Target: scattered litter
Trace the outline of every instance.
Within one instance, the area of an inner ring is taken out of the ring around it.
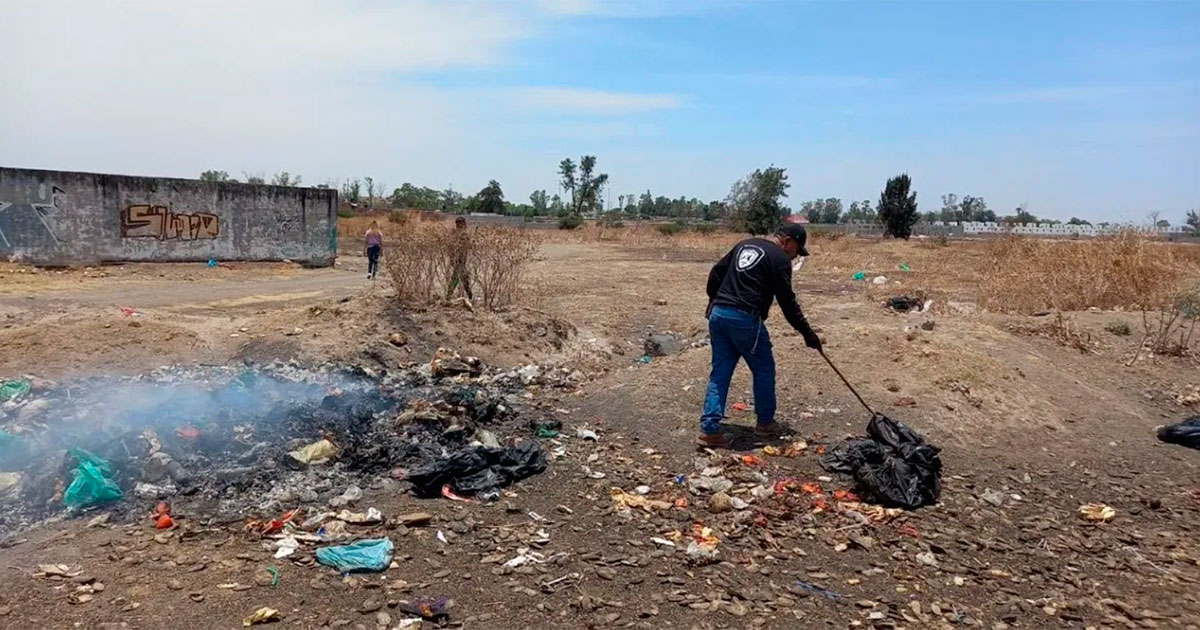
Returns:
[[[872,278],[872,284],[877,285],[882,285],[886,284],[888,280],[886,276],[880,275]]]
[[[897,268],[902,271],[909,272],[911,272],[911,267],[906,263],[902,263],[897,264]]]
[[[242,623],[244,627],[249,627],[257,624],[261,624],[279,621],[281,618],[278,610],[267,607],[261,607],[250,615],[244,618]]]
[[[698,494],[702,492],[728,492],[733,486],[733,482],[723,477],[715,477],[703,475],[690,478],[687,481],[689,488],[692,492]]]
[[[902,296],[895,296],[888,299],[886,306],[890,309],[899,312],[922,311],[923,299],[918,297]]]
[[[649,540],[653,543],[660,546],[673,548],[677,546],[675,543],[669,540],[659,537],[654,537]]]
[[[732,409],[738,411],[744,412],[748,410],[748,405],[744,402],[737,402],[732,405]]]
[[[644,355],[637,360],[637,361],[642,364],[647,364],[651,363],[652,359],[653,358],[649,355]]]
[[[332,517],[342,521],[353,524],[362,525],[380,523],[383,519],[382,513],[377,508],[371,507],[365,513],[357,512],[351,512],[347,510],[342,510]]]
[[[536,437],[543,439],[548,439],[558,437],[562,428],[562,421],[554,421],[552,422],[541,422],[536,425]]]
[[[693,528],[693,536],[687,547],[686,554],[690,562],[697,565],[704,565],[716,562],[719,556],[718,546],[720,542],[711,529],[696,523]]]
[[[438,530],[436,537],[441,543],[449,545],[449,541],[441,530]]]
[[[73,479],[63,494],[63,503],[72,509],[77,509],[121,499],[123,494],[119,486],[111,479],[112,469],[108,461],[83,449],[73,448],[69,452],[78,462],[78,466],[73,473]]]
[[[1160,427],[1157,432],[1158,439],[1164,442],[1176,444],[1195,449],[1200,449],[1200,416],[1194,416],[1181,422],[1168,426]]]
[[[621,488],[613,487],[610,492],[614,505],[618,510],[633,508],[640,508],[647,512],[669,509],[673,504],[663,501],[649,499],[643,496],[625,493]]]
[[[338,453],[338,448],[334,443],[327,439],[323,439],[312,443],[302,448],[288,453],[292,458],[303,464],[320,464],[336,457]]]
[[[1097,503],[1089,503],[1080,507],[1078,512],[1082,519],[1092,522],[1107,522],[1112,520],[1116,515],[1116,510],[1108,505]]]
[[[22,478],[22,474],[19,472],[0,472],[0,493],[6,492],[16,487],[20,482]]]
[[[858,281],[865,280],[866,272],[860,271],[853,274],[852,279]]]
[[[362,540],[348,545],[326,547],[317,549],[316,554],[317,561],[322,564],[333,567],[344,573],[355,571],[383,571],[391,564],[393,547],[391,540],[387,538]]]
[[[526,441],[514,446],[501,449],[478,448],[459,451],[409,471],[406,479],[413,484],[413,493],[420,497],[429,498],[438,496],[447,484],[456,492],[470,495],[505,486],[546,470],[546,455],[537,442]]]
[[[576,437],[588,441],[598,441],[598,436],[596,432],[590,429],[581,428],[576,431]]]
[[[441,492],[441,496],[455,502],[468,503],[474,503],[472,499],[460,496],[455,493],[449,485],[443,485]]]
[[[296,552],[300,545],[299,541],[293,536],[289,536],[276,541],[273,545],[277,550],[273,557],[280,559],[288,557],[292,555]]]
[[[519,548],[517,556],[505,562],[503,566],[511,568],[516,568],[530,563],[537,564],[543,564],[546,560],[544,555],[540,553],[532,551],[528,548]]]
[[[20,380],[10,380],[0,383],[0,402],[14,400],[27,393],[31,390],[31,385],[28,381]]]
[[[802,581],[796,581],[796,586],[805,591],[832,599],[841,599],[843,596],[836,593],[828,589],[809,583]]]
[[[926,443],[921,436],[904,424],[877,413],[870,420],[867,427],[868,438],[851,440],[841,443],[820,459],[820,463],[825,470],[852,475],[865,499],[877,502],[889,507],[912,509],[936,503],[940,495],[941,462],[938,447]]]
[[[447,618],[454,605],[454,600],[445,596],[422,596],[409,601],[400,603],[399,609],[405,613],[417,615],[431,621],[438,621]]]
[[[361,488],[353,484],[345,490],[342,494],[330,500],[331,507],[341,507],[346,505],[350,505],[362,498],[363,492]]]
[[[644,496],[650,494],[651,490],[650,486],[646,485],[640,485],[634,488],[634,494],[640,495]]]

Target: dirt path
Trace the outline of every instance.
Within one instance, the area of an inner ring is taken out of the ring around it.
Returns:
[[[138,280],[105,287],[63,290],[27,296],[0,296],[0,308],[51,310],[71,306],[87,307],[130,306],[137,308],[208,309],[289,302],[295,300],[347,296],[373,284],[358,273],[337,269],[301,270],[288,276],[271,275],[240,277],[236,279],[186,280],[179,282],[169,279]],[[385,281],[378,279],[374,284],[381,287]]]

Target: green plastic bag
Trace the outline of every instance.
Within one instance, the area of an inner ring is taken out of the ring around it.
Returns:
[[[856,280],[864,280],[866,276],[865,272],[861,271],[854,273],[851,279]]]
[[[6,401],[14,399],[29,392],[31,388],[30,382],[25,381],[11,380],[0,383],[0,401]]]
[[[124,496],[120,488],[110,477],[112,473],[111,464],[106,460],[83,449],[74,448],[70,452],[80,463],[74,471],[74,478],[63,494],[63,503],[73,509],[119,500]]]

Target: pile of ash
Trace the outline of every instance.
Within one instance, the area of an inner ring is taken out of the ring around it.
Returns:
[[[537,423],[528,410],[520,411],[529,372],[498,373],[448,352],[433,362],[382,375],[357,367],[284,363],[235,367],[167,367],[138,377],[97,377],[38,387],[0,405],[0,535],[40,522],[102,507],[117,519],[145,518],[147,504],[168,499],[175,512],[203,522],[224,523],[330,500],[347,488],[384,479],[398,491],[409,490],[424,498],[450,492],[489,498],[499,488],[546,469],[546,457],[529,428]]]

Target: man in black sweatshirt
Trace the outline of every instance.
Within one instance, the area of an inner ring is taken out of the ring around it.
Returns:
[[[777,301],[789,324],[801,334],[809,348],[821,349],[821,342],[807,321],[798,304],[792,286],[792,261],[798,256],[807,256],[805,228],[798,224],[786,223],[771,238],[751,238],[739,242],[710,271],[707,284],[709,326],[712,351],[712,368],[705,398],[698,444],[705,447],[726,448],[732,440],[721,430],[731,377],[739,359],[744,359],[752,373],[754,400],[757,419],[756,434],[763,437],[777,437],[786,429],[776,421],[775,366],[770,338],[765,323],[772,301]]]

